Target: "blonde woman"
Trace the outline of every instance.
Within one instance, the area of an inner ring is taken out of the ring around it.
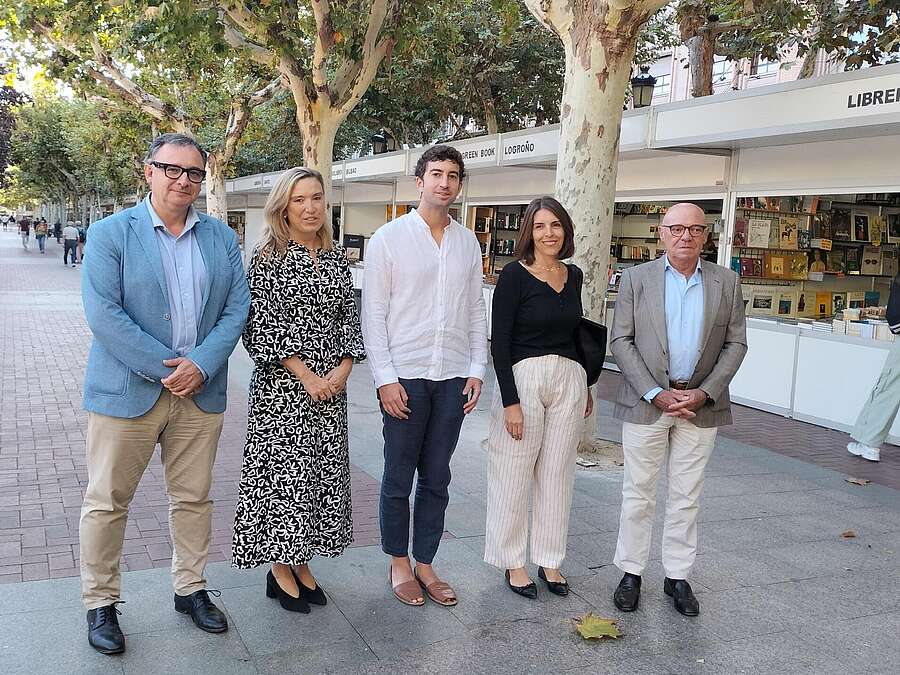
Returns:
[[[255,365],[250,385],[248,425],[234,529],[232,552],[234,567],[248,568],[270,563],[266,592],[289,611],[310,612],[309,603],[325,605],[326,597],[307,565],[313,556],[337,557],[352,540],[346,385],[355,358],[365,356],[349,266],[344,249],[333,244],[327,219],[327,198],[321,174],[301,166],[285,172],[276,183],[265,206],[266,229],[247,271],[252,303],[242,341]]]

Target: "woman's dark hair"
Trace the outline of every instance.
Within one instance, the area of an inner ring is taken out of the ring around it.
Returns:
[[[459,177],[461,182],[465,177],[465,171],[464,162],[461,154],[455,147],[444,145],[436,145],[429,148],[421,155],[416,164],[415,172],[415,176],[419,178],[424,178],[426,169],[429,162],[451,161],[457,164],[459,168]]]
[[[529,265],[534,263],[534,244],[533,231],[534,219],[537,212],[543,209],[550,211],[561,223],[564,233],[564,240],[557,259],[565,259],[574,256],[574,228],[571,218],[565,208],[555,199],[549,196],[542,196],[531,201],[526,210],[522,221],[521,232],[515,252],[515,257]]]

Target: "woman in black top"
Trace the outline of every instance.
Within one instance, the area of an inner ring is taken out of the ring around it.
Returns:
[[[585,418],[592,406],[584,369],[578,361],[573,335],[582,315],[581,294],[583,275],[579,267],[559,262],[575,253],[572,220],[556,199],[544,197],[532,201],[525,213],[515,261],[506,265],[500,275],[493,299],[492,352],[498,385],[494,398],[489,439],[488,492],[485,561],[506,571],[507,584],[514,592],[533,599],[538,592],[525,567],[528,489],[533,491],[531,558],[549,591],[566,596],[569,586],[558,570],[565,555],[577,447]]]

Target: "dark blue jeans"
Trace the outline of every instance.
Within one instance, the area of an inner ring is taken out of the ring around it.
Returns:
[[[418,473],[413,520],[413,556],[418,562],[430,564],[436,554],[443,531],[445,510],[449,501],[450,460],[455,449],[464,417],[463,406],[466,400],[462,392],[466,382],[465,377],[441,381],[399,379],[408,396],[409,419],[396,419],[382,410],[384,421],[384,469],[380,499],[380,523],[383,552],[393,556],[407,556],[409,548],[409,500],[414,476]]]

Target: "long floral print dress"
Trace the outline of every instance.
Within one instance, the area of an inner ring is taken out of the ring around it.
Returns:
[[[232,554],[234,567],[249,568],[272,562],[301,565],[315,556],[337,557],[352,542],[352,529],[346,391],[326,401],[313,401],[297,378],[282,365],[280,360],[296,355],[316,374],[323,377],[346,357],[365,358],[364,347],[348,261],[342,246],[319,252],[317,265],[307,247],[291,241],[283,255],[255,253],[248,272],[251,306],[242,341],[255,365],[250,384],[248,424],[234,528]]]

